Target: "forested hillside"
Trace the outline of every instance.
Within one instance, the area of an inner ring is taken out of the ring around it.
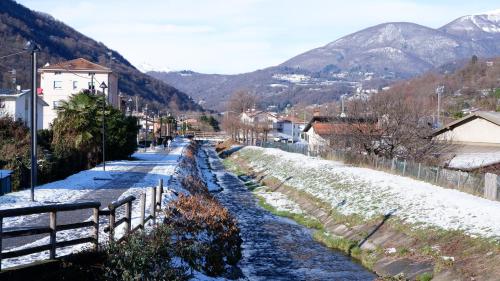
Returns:
[[[39,65],[43,65],[48,62],[53,63],[81,57],[94,62],[111,67],[119,75],[119,90],[125,94],[131,96],[137,95],[150,102],[154,103],[158,106],[165,105],[174,110],[201,110],[200,106],[185,94],[165,83],[140,72],[125,58],[117,52],[109,49],[105,45],[90,38],[48,15],[33,11],[11,0],[1,0],[0,5],[0,57],[16,53],[23,50],[25,43],[29,40],[36,42],[41,48],[38,61]],[[25,88],[29,86],[29,77],[30,59],[28,54],[24,53],[0,59],[0,84],[2,88],[13,87],[12,78],[12,69],[16,72],[15,76],[17,83]],[[110,54],[114,59],[110,60]]]

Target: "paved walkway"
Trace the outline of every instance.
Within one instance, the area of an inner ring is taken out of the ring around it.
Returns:
[[[160,165],[174,165],[178,160],[182,147],[174,147],[172,152],[176,154],[174,157],[170,157],[168,151],[156,151],[157,159],[126,162],[125,166],[131,166],[125,172],[121,171],[115,175],[110,173],[112,179],[98,188],[82,195],[76,201],[99,201],[101,204],[101,209],[107,208],[110,203],[116,200],[126,191],[132,187],[142,186],[142,182],[148,182],[144,180],[152,171],[156,167]],[[92,209],[82,210],[57,213],[57,224],[59,225],[79,222],[87,220],[92,216]],[[34,242],[47,236],[46,234],[7,239],[3,239],[2,248],[4,251],[22,246]],[[49,222],[48,214],[34,216],[34,217],[28,220],[24,220],[21,225],[12,227],[11,229],[21,228],[27,226],[47,226]],[[162,154],[166,157],[161,157]]]

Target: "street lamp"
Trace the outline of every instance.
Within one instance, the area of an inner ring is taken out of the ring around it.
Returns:
[[[31,191],[31,201],[34,201],[34,190],[36,186],[37,182],[37,167],[38,169],[37,160],[37,86],[37,81],[36,83],[37,75],[37,53],[41,49],[33,42],[29,41],[25,46],[25,50],[31,52],[32,64],[31,102],[30,120],[31,124],[31,179],[30,183]]]
[[[103,167],[103,171],[107,170],[106,169],[105,146],[105,140],[106,142],[105,135],[105,114],[106,100],[106,96],[105,91],[108,87],[104,81],[99,86],[102,90],[103,99],[102,104],[102,149]]]

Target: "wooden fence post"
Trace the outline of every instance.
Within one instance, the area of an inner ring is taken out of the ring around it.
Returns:
[[[460,187],[461,175],[461,171],[458,171],[458,177],[457,188],[459,191]]]
[[[439,174],[440,170],[439,171],[439,166],[438,166],[436,171],[436,175],[435,182],[437,183],[439,178]]]
[[[161,209],[162,202],[163,185],[163,179],[159,179],[159,183],[158,187],[156,191],[156,204],[158,207],[158,209]]]
[[[0,217],[0,271],[1,269],[2,253],[2,242],[3,236],[2,238],[3,228],[3,217]]]
[[[403,167],[402,176],[405,176],[406,169],[406,165],[407,163],[406,158],[403,163]]]
[[[156,189],[157,188],[153,187],[150,189],[151,199],[150,211],[152,218],[153,224],[156,224],[156,210],[155,212],[156,206]]]
[[[50,235],[50,259],[55,259],[56,255],[56,246],[57,218],[57,213],[54,211],[50,212],[49,215],[50,223],[49,221]]]
[[[417,179],[420,179],[421,171],[421,163],[418,163],[418,168]]]
[[[131,229],[131,219],[132,205],[132,201],[128,201],[126,204],[125,209],[125,235],[127,235],[130,233]]]
[[[115,210],[113,207],[111,210],[110,208],[109,221],[109,240],[112,241],[114,240],[114,236],[115,222],[116,217]]]
[[[396,167],[395,163],[396,159],[397,158],[393,158],[392,160],[391,167],[391,171],[394,171]]]
[[[146,199],[146,193],[142,193],[140,196],[140,220],[139,224],[142,229],[146,228],[145,227],[145,217]]]
[[[99,241],[99,208],[94,208],[93,211],[94,232],[93,235],[95,240],[94,243],[94,250],[97,251],[98,251]]]

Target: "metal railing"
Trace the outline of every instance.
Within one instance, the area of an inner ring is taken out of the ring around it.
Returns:
[[[484,197],[484,174],[448,169],[437,166],[431,166],[421,163],[394,158],[390,159],[373,155],[362,154],[325,147],[317,150],[309,150],[308,145],[298,144],[291,144],[276,142],[266,142],[261,145],[267,148],[277,148],[287,152],[298,153],[314,157],[320,157],[324,159],[339,161],[356,166],[365,167],[388,172],[399,175],[412,178],[448,188],[455,189],[478,196]]]

